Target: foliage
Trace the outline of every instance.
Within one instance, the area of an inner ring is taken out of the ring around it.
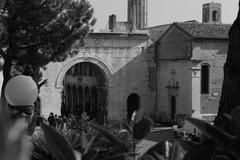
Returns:
[[[106,137],[112,142],[114,143],[112,144],[116,144],[121,151],[123,153],[128,151],[128,148],[126,147],[124,143],[123,143],[117,138],[111,134],[106,130],[100,126],[93,124],[90,126],[92,127],[100,133],[105,137]]]
[[[66,160],[70,159],[77,160],[81,159],[86,160],[109,160],[118,159],[122,160],[133,159],[136,155],[135,144],[140,140],[134,138],[134,127],[142,127],[137,129],[138,131],[147,130],[149,126],[139,124],[146,124],[151,125],[149,117],[142,120],[135,124],[137,125],[130,126],[124,122],[125,130],[119,130],[110,126],[103,127],[96,124],[83,122],[81,129],[78,127],[71,126],[68,130],[61,130],[59,131],[45,124],[42,124],[43,136],[42,133],[33,136],[32,141],[34,146],[31,159],[34,160]],[[186,119],[197,127],[202,131],[203,135],[201,142],[197,143],[189,140],[180,139],[158,143],[147,151],[143,156],[138,158],[140,160],[194,160],[202,159],[207,160],[217,160],[221,159],[232,160],[236,160],[240,159],[239,144],[239,127],[240,107],[234,109],[231,115],[226,115],[231,122],[233,131],[235,131],[235,136],[231,135],[208,123],[198,119],[190,118]],[[1,127],[3,126],[10,125],[1,122],[0,118]],[[128,141],[130,143],[125,143],[124,139]],[[13,147],[18,147],[15,143]],[[23,151],[18,154],[24,153]],[[139,137],[144,137],[143,135]]]
[[[145,118],[134,125],[130,126],[124,122],[125,130],[119,130],[111,125],[105,127],[92,123],[82,122],[81,126],[86,126],[84,127],[75,127],[59,131],[45,124],[42,124],[42,129],[44,133],[44,137],[40,134],[32,138],[34,147],[32,155],[32,160],[63,160],[73,158],[71,159],[104,160],[109,160],[118,159],[122,160],[132,159],[136,156],[135,145],[139,141],[139,137],[135,140],[134,131],[134,126],[139,131],[144,130],[148,130],[149,126],[143,125],[144,124],[152,125],[149,118]],[[147,151],[139,160],[193,160],[204,159],[208,160],[217,159],[240,159],[239,144],[239,127],[240,107],[234,109],[231,115],[226,115],[232,124],[232,129],[237,133],[233,136],[210,124],[204,121],[192,118],[188,118],[188,121],[195,125],[202,131],[203,135],[202,141],[198,143],[188,140],[180,139],[158,143]],[[126,139],[130,143],[125,143],[124,139]],[[144,138],[144,135],[139,136]],[[142,134],[146,135],[145,133],[140,133]]]
[[[144,153],[142,157],[138,158],[141,160],[183,160],[186,153],[187,148],[185,148],[186,144],[185,145],[182,141],[174,140],[167,140],[160,142],[153,146],[149,149],[148,149],[146,153]]]
[[[240,126],[239,128],[240,107],[235,107],[230,115],[225,115],[229,121],[231,125],[228,127],[232,130],[231,132],[236,134],[231,135],[220,129],[204,121],[198,119],[192,118],[187,119],[190,123],[194,124],[198,129],[202,131],[202,135],[201,140],[199,143],[184,139],[178,139],[172,142],[170,147],[168,147],[169,156],[166,155],[166,150],[165,146],[166,142],[161,142],[157,144],[148,150],[141,158],[143,160],[159,160],[157,159],[166,160],[203,160],[201,159],[208,160],[240,160],[240,148],[239,150],[240,143],[239,138],[239,134]]]
[[[31,140],[32,142],[33,148],[31,156],[31,160],[56,160],[51,153],[47,144],[45,140],[44,136],[42,132],[40,132],[36,135],[33,135]]]
[[[70,159],[77,160],[81,159],[86,160],[111,160],[115,159],[124,160],[133,159],[136,155],[136,144],[140,141],[139,137],[145,137],[146,133],[142,132],[143,135],[135,137],[134,134],[134,130],[137,131],[148,130],[150,127],[145,125],[152,125],[150,118],[145,118],[134,125],[130,126],[124,122],[125,130],[119,130],[112,125],[104,127],[85,120],[86,116],[80,123],[75,123],[76,125],[80,124],[81,127],[72,126],[66,130],[57,130],[45,124],[42,124],[42,128],[44,135],[41,133],[32,137],[33,150],[31,160],[61,160]],[[232,125],[231,127],[235,134],[236,135],[231,135],[208,123],[198,119],[190,118],[186,119],[197,127],[202,131],[203,135],[201,142],[198,143],[184,139],[180,139],[169,141],[160,142],[148,150],[143,156],[137,159],[141,160],[196,160],[200,159],[213,160],[225,159],[228,160],[233,159],[237,160],[240,159],[239,144],[239,127],[240,107],[233,110],[231,115],[224,115],[228,118]],[[14,141],[14,147],[11,148],[10,151],[16,150],[17,155],[25,153],[24,150],[18,148],[23,146]],[[5,117],[0,115],[0,123],[3,131],[12,126],[7,123],[2,123],[1,117]],[[21,130],[17,135],[22,138],[23,133]],[[2,153],[11,156],[5,149]],[[20,128],[15,126],[15,130]],[[4,142],[3,138],[0,142]],[[11,131],[5,133],[9,134]],[[0,132],[2,136],[4,134]],[[1,153],[0,156],[4,156]]]
[[[197,119],[189,118],[189,121],[195,125],[202,131],[204,135],[208,136],[207,140],[205,141],[209,141],[209,137],[214,140],[214,150],[211,157],[213,159],[236,159],[236,160],[240,159],[239,144],[240,146],[239,139],[239,129],[240,131],[239,123],[240,111],[240,107],[237,107],[232,110],[231,115],[226,115],[229,119],[230,125],[231,123],[230,127],[233,133],[236,133],[233,135],[231,135],[220,129],[214,126],[213,126],[206,122]],[[203,150],[207,150],[208,145],[204,145],[201,149]],[[196,154],[196,156],[202,156],[204,155]]]
[[[59,134],[55,129],[43,123],[42,122],[41,127],[44,133],[44,136],[49,146],[50,151],[53,153],[54,157],[55,157],[59,160],[76,160],[73,149],[71,147],[64,137]]]
[[[71,128],[60,130],[58,131],[51,127],[45,124],[42,124],[42,129],[44,134],[44,138],[41,133],[33,137],[33,143],[34,147],[32,155],[32,160],[45,160],[47,159],[52,160],[56,160],[56,156],[60,160],[64,160],[68,157],[72,157],[73,160],[74,153],[76,159],[76,153],[81,156],[82,159],[93,160],[99,160],[128,159],[132,158],[137,154],[133,150],[135,143],[133,133],[133,129],[126,124],[128,126],[129,132],[121,132],[123,131],[116,128],[111,125],[103,127],[93,123],[94,122],[86,122],[85,118],[74,124],[77,126],[71,125]],[[149,130],[150,126],[149,125],[152,125],[150,118],[144,118],[142,121],[138,122],[135,128],[141,127],[141,129]],[[149,121],[147,126],[138,125],[144,122]],[[145,136],[148,133],[144,133]],[[141,137],[144,138],[142,134]]]
[[[3,92],[7,81],[12,77],[18,74],[31,75],[38,85],[42,80],[41,69],[50,62],[55,62],[64,61],[69,55],[71,56],[75,54],[75,52],[70,52],[71,45],[78,40],[77,42],[82,44],[83,40],[88,34],[91,28],[96,21],[93,17],[94,11],[90,4],[87,0],[40,0],[36,1],[22,0],[7,0],[2,3],[0,7],[0,56],[4,59],[3,72],[3,77],[4,79],[2,89],[1,100],[2,106],[7,106]]]
[[[29,64],[37,66],[43,66],[52,61],[63,61],[69,53],[66,52],[75,40],[84,38],[88,32],[90,28],[96,21],[92,19],[93,13],[93,9],[87,0],[45,0],[35,1],[19,0],[17,1],[6,1],[4,6],[2,9],[2,16],[4,27],[8,29],[6,31],[7,36],[6,41],[2,41],[1,44],[2,48],[6,47],[6,51],[2,50],[3,58],[7,57],[12,59],[19,60],[25,64]]]

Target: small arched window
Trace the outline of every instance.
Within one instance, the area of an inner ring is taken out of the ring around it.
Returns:
[[[201,94],[208,94],[209,92],[209,65],[205,64],[201,66]]]
[[[208,20],[208,14],[206,10],[204,10],[203,13],[203,22],[207,22]]]
[[[212,12],[212,20],[214,21],[218,21],[218,12],[216,10]]]

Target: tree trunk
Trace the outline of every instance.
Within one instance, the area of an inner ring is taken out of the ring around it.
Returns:
[[[3,68],[3,82],[1,92],[0,107],[0,108],[5,110],[6,112],[8,104],[8,103],[5,96],[5,92],[4,91],[7,83],[10,79],[11,78],[10,74],[11,64],[11,60],[9,59],[5,59],[4,62],[5,60]]]
[[[230,114],[233,108],[240,106],[240,11],[239,9],[238,14],[238,15],[236,19],[231,27],[229,31],[229,41],[228,52],[226,62],[224,66],[224,78],[222,88],[222,94],[220,100],[218,114],[215,120],[214,124],[218,127],[229,133],[231,133],[230,122],[227,121],[224,115],[225,114]]]

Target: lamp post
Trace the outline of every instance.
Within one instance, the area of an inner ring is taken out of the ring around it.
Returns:
[[[29,76],[22,75],[18,75],[9,80],[5,88],[5,96],[7,100],[10,105],[9,108],[10,116],[13,120],[14,119],[22,117],[25,117],[27,121],[30,121],[32,117],[34,110],[34,102],[35,102],[38,95],[38,88],[34,80]]]

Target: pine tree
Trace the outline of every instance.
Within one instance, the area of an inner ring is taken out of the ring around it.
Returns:
[[[68,51],[75,40],[80,40],[80,43],[85,38],[96,21],[93,17],[94,11],[90,4],[87,0],[5,0],[1,0],[0,7],[0,54],[4,60],[3,68],[3,82],[1,98],[1,106],[6,106],[6,101],[4,95],[4,88],[9,79],[15,74],[14,69],[22,74],[31,76],[38,84],[41,79],[41,74],[40,69],[42,68],[50,62],[55,62],[64,61],[69,55],[73,55],[74,53]]]

